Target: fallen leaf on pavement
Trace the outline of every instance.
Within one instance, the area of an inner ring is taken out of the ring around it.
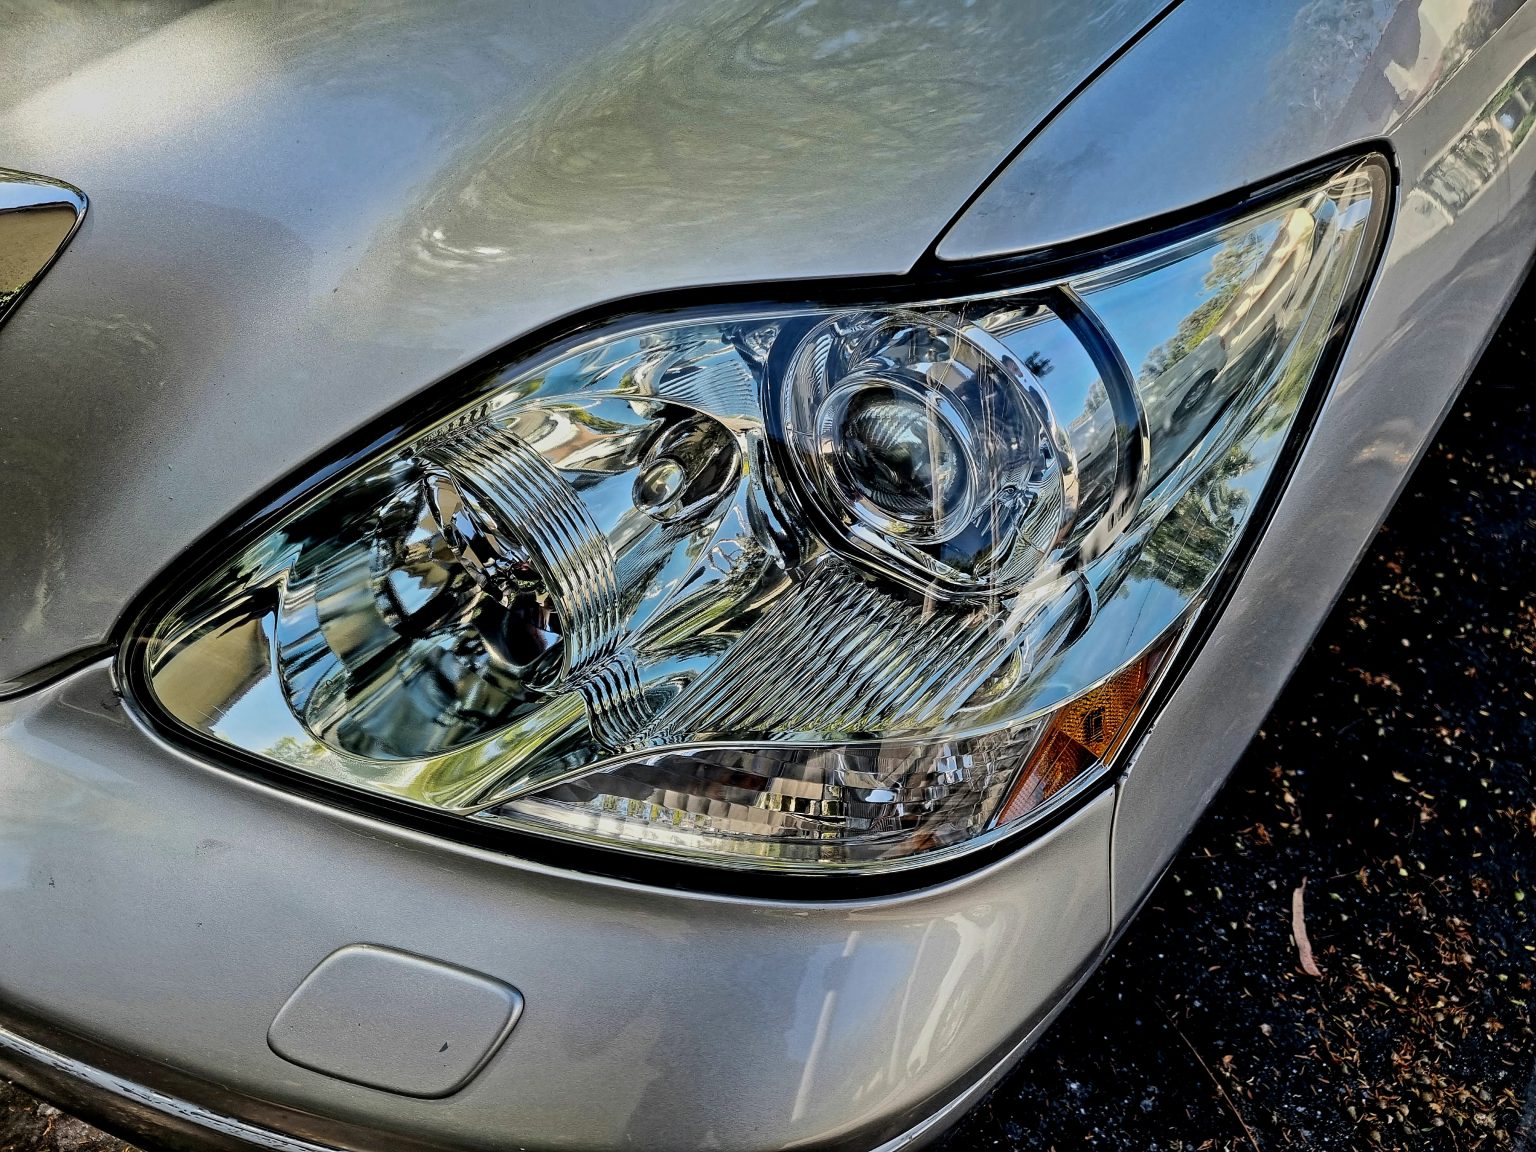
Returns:
[[[1302,970],[1313,977],[1321,977],[1322,973],[1315,961],[1304,922],[1304,893],[1306,880],[1303,876],[1300,886],[1293,891],[1292,904],[1292,927]]]

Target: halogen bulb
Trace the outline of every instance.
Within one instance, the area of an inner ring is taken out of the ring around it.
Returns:
[[[666,424],[650,444],[635,479],[631,496],[636,506],[663,524],[695,520],[717,506],[735,487],[740,477],[741,463],[736,441],[719,421],[693,413]]]
[[[675,500],[686,480],[686,474],[680,464],[670,459],[662,458],[651,463],[638,475],[634,488],[634,499],[637,506],[650,513],[653,509],[665,509]]]
[[[440,534],[437,538],[450,547],[453,561],[484,600],[475,619],[489,658],[523,681],[552,681],[560,667],[561,619],[549,589],[528,549],[497,532],[489,513],[475,507],[449,475],[433,471],[423,482]],[[397,554],[388,574],[397,580],[400,571],[409,571],[406,555]],[[451,613],[466,606],[461,597],[446,608]]]

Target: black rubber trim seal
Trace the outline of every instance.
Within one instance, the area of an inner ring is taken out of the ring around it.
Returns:
[[[977,870],[1057,827],[1114,784],[1120,773],[1111,769],[1063,806],[1009,836],[959,856],[884,874],[798,874],[734,869],[574,842],[467,819],[297,772],[194,732],[161,710],[147,684],[147,627],[165,616],[184,594],[297,504],[344,472],[417,430],[481,398],[495,386],[497,372],[514,363],[553,354],[611,328],[659,317],[677,318],[736,305],[839,307],[908,303],[1060,281],[1117,263],[1248,215],[1356,161],[1375,160],[1388,174],[1388,202],[1364,266],[1358,269],[1264,494],[1209,599],[1123,747],[1132,759],[1149,723],[1159,713],[1229,600],[1285,491],[1335,373],[1369,285],[1373,283],[1397,196],[1398,175],[1387,142],[1375,141],[1331,155],[1246,190],[1066,247],[961,264],[925,257],[904,277],[855,278],[771,285],[773,301],[764,305],[764,285],[730,285],[645,295],[585,310],[529,334],[446,378],[371,422],[259,494],[163,569],[121,617],[113,633],[119,689],[140,716],[164,739],[210,762],[279,788],[444,838],[569,870],[653,886],[765,899],[814,902],[863,899],[918,890]]]

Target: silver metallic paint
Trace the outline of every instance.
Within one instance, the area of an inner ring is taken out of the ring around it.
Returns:
[[[149,1133],[163,1140],[196,1141],[196,1147],[223,1150],[259,1149],[263,1152],[337,1152],[338,1144],[323,1144],[284,1134],[278,1130],[232,1116],[207,1105],[193,1103],[170,1092],[147,1087],[136,1079],[111,1073],[0,1023],[0,1074],[77,1112],[90,1114],[97,1123],[110,1125],[113,1129]]]
[[[918,1122],[957,1091],[956,1081],[984,1073],[1072,983],[1108,937],[1110,792],[1008,861],[935,889],[865,903],[774,903],[653,889],[567,873],[394,828],[246,780],[172,750],[140,726],[116,696],[107,667],[101,664],[0,707],[0,923],[30,928],[0,933],[0,1001],[137,1058],[150,1088],[156,1063],[180,1067],[235,1092],[335,1118],[341,1125],[468,1147],[578,1148],[815,1145],[869,1147]],[[416,1100],[375,1091],[291,1066],[266,1047],[267,1025],[295,987],[332,950],[361,940],[436,958],[513,983],[527,1000],[520,1023],[478,1077],[448,1101]]]
[[[520,992],[503,981],[427,958],[371,944],[351,944],[331,953],[311,972],[279,1010],[268,1029],[267,1042],[273,1052],[295,1064],[340,1079],[404,1095],[429,1098],[449,1096],[472,1080],[513,1030],[524,1006]]]
[[[1334,0],[1195,0],[1181,4],[1045,126],[992,182],[937,244],[938,257],[954,261],[1053,247],[1181,209],[1254,185],[1330,152],[1385,136],[1406,145],[1434,137],[1414,121],[1437,118],[1458,105],[1458,91],[1435,97],[1466,68],[1470,86],[1488,96],[1492,65],[1478,54],[1523,0],[1402,0],[1388,4],[1342,4]],[[1410,186],[1430,152],[1399,146],[1399,161]],[[1528,5],[1518,22],[1530,20]]]
[[[40,55],[73,65],[0,93],[0,163],[69,179],[93,197],[93,212],[71,249],[0,337],[0,372],[12,401],[0,448],[12,498],[0,503],[0,693],[38,666],[101,642],[130,598],[181,551],[241,504],[349,431],[490,350],[574,311],[637,293],[719,283],[904,272],[1024,134],[1163,6],[1163,0],[980,0],[976,3],[764,0],[546,0],[515,7],[487,0],[439,8],[402,2],[269,4],[235,0],[199,9],[125,43],[119,21],[103,17],[100,55],[53,39],[89,39],[92,25],[0,18],[0,77]]]

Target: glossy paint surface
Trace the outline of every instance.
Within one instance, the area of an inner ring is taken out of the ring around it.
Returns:
[[[1498,84],[1478,52],[1522,5],[1520,0],[1410,0],[1349,4],[1326,0],[1246,0],[1242,4],[1198,0],[1180,5],[1120,61],[1073,100],[985,190],[941,240],[936,253],[949,261],[1057,246],[1253,186],[1343,147],[1384,136],[1414,142],[1427,133],[1416,121],[1436,117],[1458,102],[1456,91],[1434,99],[1465,68],[1478,92]],[[1433,154],[1403,146],[1398,155],[1409,183]]]
[[[940,889],[864,904],[772,904],[652,890],[539,868],[348,816],[200,764],[153,739],[125,711],[104,665],[0,707],[0,923],[36,925],[35,930],[0,933],[0,1002],[88,1035],[97,1042],[191,1072],[235,1092],[330,1116],[344,1129],[380,1130],[461,1147],[760,1147],[802,1141],[867,1148],[917,1122],[947,1099],[958,1070],[982,1072],[1063,991],[1107,937],[1110,793],[1009,863]],[[324,956],[351,943],[374,943],[471,969],[518,987],[527,1004],[516,1028],[479,1076],[449,1101],[410,1101],[294,1067],[269,1050],[266,1030],[289,995]]]
[[[9,573],[0,591],[0,686],[103,637],[130,597],[204,531],[344,434],[488,351],[571,312],[639,293],[718,283],[903,272],[1027,132],[1162,7],[1162,0],[1049,0],[1041,3],[850,0],[675,0],[661,4],[581,0],[530,4],[463,3],[447,18],[431,5],[226,3],[195,10],[138,36],[120,17],[41,20],[29,6],[0,6],[0,164],[70,180],[92,197],[92,214],[71,249],[0,337],[0,372],[11,404],[0,447],[11,496],[0,508],[0,547]]]

